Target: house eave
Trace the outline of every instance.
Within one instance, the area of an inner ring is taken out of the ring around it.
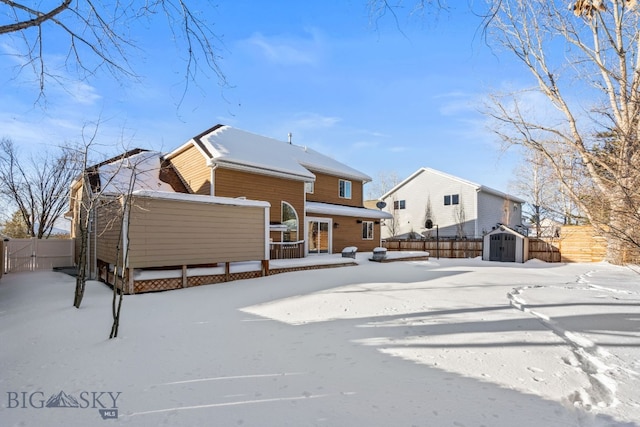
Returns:
[[[362,207],[354,207],[318,202],[306,202],[306,210],[307,214],[314,214],[329,215],[368,218],[375,219],[392,219],[394,216],[387,212],[370,209]]]
[[[210,166],[213,167],[214,165],[225,168],[240,171],[252,173],[287,179],[305,182],[315,182],[315,174],[303,175],[285,171],[280,171],[268,168],[265,168],[248,164],[219,159],[215,159],[211,161]]]

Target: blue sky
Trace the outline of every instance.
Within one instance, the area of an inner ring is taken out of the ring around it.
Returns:
[[[507,57],[490,50],[481,38],[481,19],[462,9],[423,18],[399,13],[399,29],[389,15],[372,23],[364,0],[317,2],[284,1],[272,2],[224,1],[204,13],[222,42],[220,66],[230,85],[223,88],[213,74],[201,75],[182,101],[184,54],[171,42],[171,34],[156,23],[132,32],[141,50],[131,52],[131,63],[142,77],[140,82],[117,80],[103,73],[88,82],[47,87],[46,107],[33,104],[38,94],[30,75],[23,73],[17,77],[9,39],[0,39],[0,137],[8,137],[27,151],[66,141],[80,141],[82,125],[99,120],[100,155],[116,155],[123,146],[170,151],[218,122],[285,141],[290,131],[296,144],[310,146],[376,178],[380,172],[395,172],[402,180],[422,166],[430,167],[507,192],[519,154],[514,151],[501,152],[499,139],[487,129],[487,119],[478,111],[493,90],[527,84],[525,71]],[[53,50],[47,57],[58,59]]]

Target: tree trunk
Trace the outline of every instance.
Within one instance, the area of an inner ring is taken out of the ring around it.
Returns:
[[[632,200],[625,196],[625,192],[621,190],[614,190],[609,197],[609,202],[610,210],[607,223],[600,227],[604,231],[604,235],[607,241],[606,261],[617,265],[621,265],[640,262],[638,240],[640,228],[639,219],[635,212],[636,207]]]

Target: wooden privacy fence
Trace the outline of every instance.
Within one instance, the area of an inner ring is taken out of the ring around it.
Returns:
[[[561,238],[557,243],[562,253],[562,258],[563,262],[599,262],[604,260],[606,253],[607,246],[605,238],[598,235],[592,226],[587,225],[585,226],[563,226],[560,233]]]
[[[74,265],[73,255],[74,249],[74,241],[70,239],[41,239],[33,238],[29,239],[11,239],[6,242],[3,261],[6,273],[11,273],[27,271],[48,270],[57,267],[62,267]]]
[[[474,258],[482,255],[482,239],[467,239],[465,240],[441,240],[438,242],[434,240],[384,240],[382,246],[389,250],[404,251],[424,251],[429,252],[431,257],[454,258]]]
[[[561,262],[561,253],[560,249],[552,244],[540,239],[534,238],[529,238],[529,251],[528,260],[534,259],[538,259],[542,261],[549,262]]]
[[[425,251],[429,252],[431,257],[454,258],[473,258],[482,256],[483,239],[475,239],[451,240],[447,239],[438,242],[434,240],[384,240],[382,246],[389,250],[404,251]],[[538,259],[547,262],[561,262],[561,257],[560,250],[556,247],[542,240],[533,238],[529,238],[529,255],[528,259]]]

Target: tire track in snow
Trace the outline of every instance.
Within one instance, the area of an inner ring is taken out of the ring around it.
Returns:
[[[567,396],[568,401],[575,406],[580,406],[588,410],[593,406],[602,407],[609,407],[616,406],[619,402],[616,396],[618,384],[614,377],[616,369],[622,369],[632,374],[638,374],[621,368],[607,365],[603,360],[613,355],[587,338],[577,333],[566,330],[558,323],[543,313],[528,308],[527,303],[522,294],[529,289],[552,288],[587,290],[595,289],[616,292],[625,292],[589,284],[588,278],[596,271],[590,271],[578,277],[577,283],[585,286],[575,287],[541,286],[543,285],[527,286],[515,288],[507,294],[511,306],[538,319],[544,325],[568,344],[575,358],[564,358],[564,362],[581,370],[589,380],[590,386],[586,389],[579,389]]]

